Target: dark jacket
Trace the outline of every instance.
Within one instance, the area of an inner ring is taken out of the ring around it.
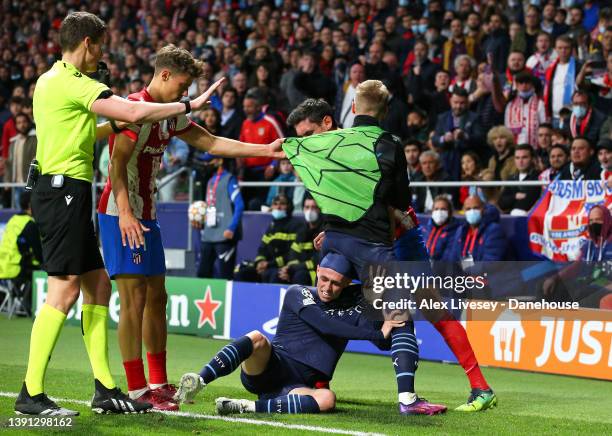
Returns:
[[[232,139],[238,140],[243,122],[245,117],[241,110],[236,109],[230,118],[226,121],[225,125],[222,125],[220,131],[220,136]]]
[[[438,116],[435,131],[431,142],[440,150],[442,164],[452,180],[460,180],[461,171],[460,164],[461,157],[464,152],[470,150],[474,151],[479,155],[488,152],[484,139],[484,134],[477,113],[467,111],[461,118],[459,128],[465,132],[466,136],[456,141],[445,143],[442,138],[445,134],[454,131],[452,110]]]
[[[414,104],[422,108],[428,108],[427,95],[433,93],[435,89],[434,86],[435,77],[440,68],[439,64],[435,64],[428,59],[426,59],[421,65],[421,70],[419,75],[414,75],[412,68],[409,71],[404,77],[404,86],[407,94],[412,95]]]
[[[566,130],[570,135],[571,137],[582,136],[586,137],[590,142],[593,147],[595,147],[599,141],[601,128],[606,120],[607,119],[606,115],[593,107],[592,111],[591,116],[584,130],[584,134],[582,135],[579,133],[582,131],[581,126],[577,122],[576,124],[575,135],[571,130],[571,125],[575,119],[574,115],[571,116],[570,121],[567,126]]]
[[[484,211],[482,218],[478,228],[472,251],[470,252],[471,241],[467,241],[468,231],[471,226],[465,221],[458,226],[452,241],[453,252],[452,253],[452,260],[459,261],[465,256],[471,254],[474,261],[499,261],[503,259],[507,249],[507,239],[499,223],[500,215],[499,210],[495,207],[491,205],[486,205]]]
[[[319,252],[314,249],[313,240],[322,230],[322,223],[319,219],[319,223],[312,229],[308,223],[304,223],[303,227],[298,231],[295,242],[291,245],[288,265],[290,276],[294,276],[299,270],[307,271],[310,276],[313,285],[315,284],[316,274],[316,270],[319,260]]]
[[[509,186],[503,188],[500,198],[497,205],[506,213],[510,213],[514,209],[521,209],[526,211],[530,210],[540,197],[542,193],[542,188],[538,186],[529,186],[523,187]],[[528,174],[524,181],[538,181],[538,172],[533,168]],[[507,179],[510,181],[519,181],[519,174],[515,173]],[[518,193],[522,193],[526,196],[520,200],[515,197]]]
[[[388,103],[388,109],[386,117],[381,123],[381,127],[392,134],[398,136],[402,139],[406,139],[408,134],[407,123],[407,118],[409,109],[407,104],[396,96],[394,94]]]
[[[435,225],[431,217],[423,228],[424,238],[428,253],[432,260],[451,261],[453,256],[453,238],[457,229],[460,224],[459,221],[452,217],[450,217],[448,222],[440,226]]]
[[[292,243],[296,240],[297,234],[302,225],[302,221],[291,217],[281,219],[272,221],[263,236],[255,259],[255,263],[264,260],[268,261],[268,268],[275,267],[279,268],[285,266],[289,260],[290,248]]]
[[[496,71],[505,71],[507,60],[509,54],[511,41],[509,36],[505,29],[498,29],[485,37],[482,42],[481,45],[482,52],[486,55],[491,54],[493,59],[493,66]]]
[[[597,180],[602,179],[602,169],[600,164],[596,157],[594,156],[589,164],[583,169],[575,168],[571,162],[565,165],[561,170],[559,180],[575,180],[581,178],[584,180]]]
[[[424,213],[426,197],[427,199],[427,190],[430,190],[432,199],[441,194],[449,194],[452,198],[453,206],[458,207],[458,193],[456,188],[434,187],[427,188],[425,187],[412,187],[413,197],[413,206],[417,213]],[[444,169],[440,168],[434,176],[434,181],[450,181],[452,180]],[[425,176],[420,171],[413,176],[412,182],[426,182]]]
[[[323,98],[332,106],[334,103],[336,91],[334,82],[329,78],[316,69],[314,72],[308,74],[301,71],[297,72],[294,78],[293,83],[297,91],[298,91],[308,98]]]

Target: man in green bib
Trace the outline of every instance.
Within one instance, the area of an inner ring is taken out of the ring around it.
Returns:
[[[44,394],[44,376],[54,347],[68,312],[83,291],[81,319],[83,337],[95,379],[95,394],[91,404],[92,410],[98,413],[138,413],[151,409],[151,404],[134,402],[116,387],[108,366],[107,323],[111,285],[100,254],[92,220],[92,191],[94,142],[120,130],[113,122],[96,125],[97,115],[130,123],[155,122],[202,108],[220,83],[216,83],[206,92],[190,102],[160,103],[131,101],[115,96],[107,86],[92,79],[86,75],[96,71],[106,36],[106,25],[97,16],[85,12],[74,12],[65,17],[60,28],[60,43],[63,56],[37,82],[33,102],[33,109],[38,141],[36,158],[39,164],[39,176],[32,194],[32,211],[41,233],[45,269],[49,275],[46,302],[39,311],[32,329],[27,375],[15,405],[15,412],[19,414],[54,416],[73,416],[79,412],[61,408]]]

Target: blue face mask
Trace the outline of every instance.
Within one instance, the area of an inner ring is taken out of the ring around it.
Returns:
[[[275,0],[275,5],[278,9],[279,8],[283,5],[283,0]]]
[[[304,13],[305,12],[309,12],[310,8],[310,5],[306,3],[302,3],[300,6],[300,11]]]
[[[271,212],[272,216],[274,220],[279,220],[284,218],[287,216],[287,212],[284,210],[273,209]]]
[[[523,99],[528,99],[532,96],[534,95],[534,90],[531,90],[527,91],[519,91],[518,96]]]
[[[412,24],[411,27],[413,33],[418,33],[419,25],[417,24]]]
[[[255,41],[251,39],[247,39],[245,42],[246,49],[249,50],[254,46]]]
[[[481,220],[481,213],[480,209],[470,209],[465,212],[465,216],[466,220],[470,225],[474,225],[478,224]]]
[[[253,19],[251,18],[247,18],[245,21],[245,25],[248,29],[252,29],[253,28],[255,23]]]
[[[418,25],[418,33],[423,34],[426,32],[428,25],[423,23]]]
[[[530,0],[530,4],[536,6],[540,6],[541,2],[540,0]]]
[[[409,2],[407,1],[409,0],[399,0],[398,5],[402,7],[403,7],[407,6]]]
[[[573,107],[572,105],[572,112],[575,117],[580,118],[580,119],[585,117],[587,111],[585,107],[581,106],[574,105]]]

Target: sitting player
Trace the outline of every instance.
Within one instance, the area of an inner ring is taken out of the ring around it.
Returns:
[[[335,395],[327,386],[349,339],[369,340],[382,349],[395,349],[397,344],[390,337],[392,329],[404,327],[404,322],[395,320],[375,323],[362,316],[363,307],[356,303],[361,288],[357,286],[345,289],[350,283],[349,274],[353,268],[344,256],[330,252],[322,260],[317,269],[317,284],[316,291],[296,284],[288,288],[280,315],[276,335],[271,343],[261,332],[253,331],[226,346],[206,364],[199,374],[188,373],[183,376],[175,399],[181,401],[190,400],[204,387],[219,377],[226,376],[241,366],[241,381],[247,390],[259,396],[257,401],[241,399],[218,398],[215,403],[219,414],[259,412],[264,413],[312,413],[329,412],[335,408]],[[424,414],[431,415],[445,411],[446,407],[418,399],[410,410],[410,414]]]
[[[423,314],[434,326],[443,337],[445,341],[465,371],[471,387],[471,391],[467,402],[454,409],[458,411],[469,412],[484,410],[497,405],[497,397],[489,386],[480,368],[464,327],[449,311],[429,311],[423,310]],[[393,210],[395,221],[395,234],[394,249],[395,257],[400,261],[424,262],[430,259],[423,239],[420,225],[413,207],[409,206],[405,212],[398,209]],[[302,137],[318,134],[337,129],[332,108],[323,100],[308,99],[296,107],[289,116],[287,121],[290,126],[294,127],[298,136]],[[320,250],[326,234],[322,232],[314,240],[315,249]],[[433,293],[417,293],[416,298],[436,298]]]

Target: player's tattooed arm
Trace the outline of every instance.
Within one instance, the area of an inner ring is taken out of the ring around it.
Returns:
[[[215,155],[231,158],[256,157],[270,157],[276,159],[284,158],[285,154],[282,149],[282,145],[283,139],[278,139],[269,144],[257,144],[247,143],[222,137],[212,135],[205,129],[197,125],[192,125],[192,127],[177,137],[194,147],[200,150],[209,152]]]

